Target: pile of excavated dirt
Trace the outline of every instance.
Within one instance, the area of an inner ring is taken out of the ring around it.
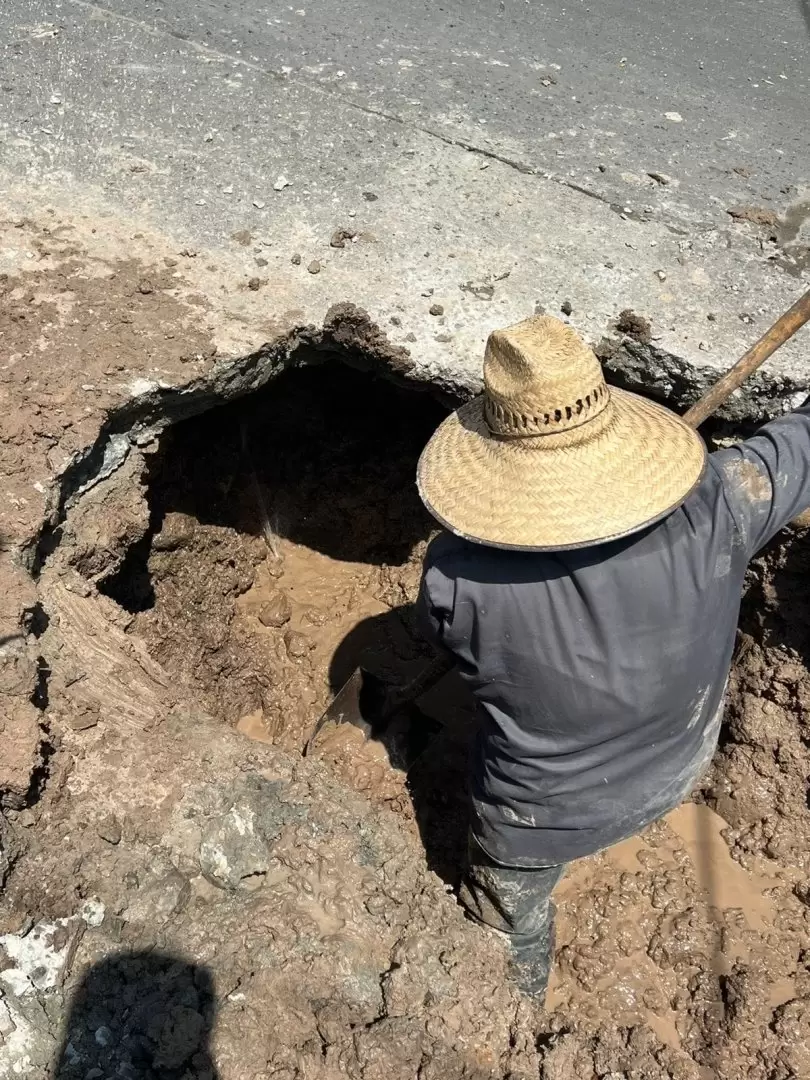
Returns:
[[[316,760],[301,757],[302,745],[330,695],[360,660],[388,678],[408,678],[426,658],[411,611],[431,525],[412,487],[416,455],[442,411],[433,401],[332,362],[283,372],[257,393],[169,427],[159,439],[134,437],[106,478],[50,511],[26,464],[26,440],[37,470],[66,435],[42,442],[59,417],[84,416],[90,439],[105,420],[95,394],[69,386],[84,332],[104,351],[104,329],[78,312],[127,309],[136,323],[118,323],[131,365],[141,336],[161,363],[158,328],[140,315],[140,279],[163,291],[158,271],[131,262],[120,276],[75,265],[64,282],[73,294],[43,311],[46,268],[30,301],[20,282],[5,282],[16,318],[3,324],[4,394],[16,411],[0,460],[14,464],[12,542],[30,555],[34,523],[49,518],[30,577],[17,559],[5,595],[23,617],[0,641],[0,693],[26,716],[4,713],[3,750],[16,749],[20,767],[4,772],[0,843],[0,1075],[71,1080],[338,1080],[802,1080],[810,1075],[810,838],[808,721],[807,536],[785,534],[751,571],[721,747],[697,797],[633,840],[575,865],[558,890],[557,961],[545,1010],[519,998],[508,983],[503,942],[466,921],[454,898],[466,828],[466,759],[476,724],[470,703],[451,676],[419,706],[443,728],[407,777],[389,766],[384,747],[345,732]],[[165,298],[160,332],[173,350],[188,313]],[[45,389],[35,384],[43,340],[65,360]],[[92,355],[93,379],[113,363]]]

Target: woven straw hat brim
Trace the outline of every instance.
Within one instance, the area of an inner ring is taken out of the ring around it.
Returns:
[[[586,425],[578,430],[583,439],[573,444],[554,445],[555,435],[526,439],[493,437],[485,420],[483,395],[464,406],[442,422],[420,457],[417,473],[418,490],[426,506],[442,525],[462,537],[495,547],[511,549],[560,550],[586,546],[629,535],[666,516],[686,499],[704,474],[706,449],[698,434],[671,411],[636,395],[611,388],[613,415],[610,423],[589,439]]]

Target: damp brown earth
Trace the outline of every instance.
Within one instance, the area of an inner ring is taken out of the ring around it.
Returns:
[[[359,662],[395,681],[415,673],[428,655],[412,616],[422,556],[434,528],[417,499],[412,479],[416,455],[444,410],[428,395],[405,392],[383,377],[314,351],[255,393],[170,426],[160,437],[133,448],[123,465],[72,503],[42,547],[27,640],[41,660],[32,693],[45,739],[41,768],[26,795],[5,802],[0,913],[0,1060],[12,1076],[148,1077],[149,1060],[173,1077],[417,1079],[455,1077],[554,1080],[799,1080],[810,1075],[810,854],[807,589],[810,543],[802,533],[785,534],[750,572],[721,748],[694,799],[638,837],[574,866],[559,887],[556,965],[545,1010],[522,999],[509,987],[503,942],[466,922],[455,901],[466,827],[465,782],[476,715],[453,676],[419,703],[437,734],[408,775],[392,767],[384,746],[347,729],[312,760],[301,751],[325,704]]]

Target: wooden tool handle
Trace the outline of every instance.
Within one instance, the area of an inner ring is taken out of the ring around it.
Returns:
[[[698,427],[722,405],[737,388],[781,345],[792,337],[810,318],[810,289],[797,302],[774,323],[771,327],[702,398],[684,414],[683,419],[694,428]]]

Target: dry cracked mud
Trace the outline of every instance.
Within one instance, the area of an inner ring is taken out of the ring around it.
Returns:
[[[444,409],[431,397],[394,386],[390,361],[367,358],[362,372],[320,349],[299,350],[247,397],[204,392],[215,366],[209,314],[161,276],[159,252],[88,268],[78,244],[37,232],[45,267],[6,280],[0,341],[5,412],[0,458],[12,510],[4,520],[2,664],[3,760],[0,770],[0,1074],[25,1077],[259,1080],[499,1078],[516,1080],[796,1080],[810,1076],[810,854],[807,590],[810,538],[786,532],[751,570],[721,746],[695,799],[633,840],[578,864],[558,888],[559,925],[555,971],[545,1010],[519,997],[508,984],[503,942],[466,922],[454,898],[465,828],[465,758],[476,720],[452,676],[419,705],[440,730],[408,777],[390,767],[384,747],[343,733],[314,761],[301,748],[328,698],[360,660],[387,677],[406,678],[425,658],[410,612],[431,527],[411,483],[416,454]],[[199,403],[136,435],[109,428],[114,379],[139,377],[142,350],[168,374],[195,364]],[[71,485],[50,483],[66,456],[97,444],[105,425],[128,443],[109,470],[64,467]]]

